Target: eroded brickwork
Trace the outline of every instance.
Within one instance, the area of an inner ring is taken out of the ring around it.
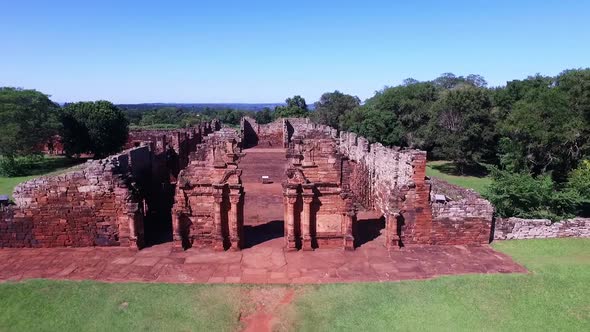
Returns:
[[[215,121],[187,130],[170,132],[146,131],[141,133],[142,138],[139,144],[131,143],[133,147],[120,153],[101,160],[90,161],[60,175],[42,177],[22,183],[15,188],[14,195],[15,204],[4,208],[0,213],[0,247],[118,246],[143,247],[145,239],[144,228],[146,220],[154,222],[161,218],[172,205],[166,196],[166,191],[172,187],[184,160],[188,160],[188,154],[196,148],[194,142],[202,140],[202,136],[219,128],[219,123]]]
[[[180,172],[175,197],[173,212],[174,240],[176,248],[203,247],[211,247],[217,250],[221,250],[230,248],[236,250],[241,248],[243,217],[243,190],[240,177],[242,171],[236,166],[240,151],[238,144],[239,136],[238,132],[232,129],[225,128],[220,131],[206,137],[202,143],[198,145],[196,151],[190,155],[188,166]]]
[[[112,246],[132,246],[137,244],[141,246],[143,217],[139,194],[134,186],[133,172],[141,173],[150,166],[148,147],[141,147],[103,160],[92,161],[84,165],[78,170],[71,171],[61,175],[50,177],[43,177],[23,183],[16,187],[14,193],[15,206],[3,211],[4,219],[0,225],[0,246],[7,247]]]
[[[255,146],[267,148],[286,148],[284,136],[284,132],[285,122],[281,119],[268,124],[258,124],[255,119],[248,117],[244,117],[241,121],[241,135],[243,138],[244,148]]]
[[[337,248],[353,249],[352,223],[355,215],[351,192],[343,183],[344,159],[338,150],[338,143],[335,132],[330,128],[323,126],[310,127],[306,124],[296,131],[302,136],[293,136],[287,154],[288,159],[287,180],[283,183],[286,209],[285,219],[286,245],[288,249],[295,249],[300,247],[304,250],[310,250],[314,248]]]

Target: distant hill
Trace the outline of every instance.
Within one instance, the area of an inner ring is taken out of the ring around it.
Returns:
[[[262,103],[258,104],[248,103],[141,103],[139,104],[118,104],[117,106],[125,110],[150,110],[150,109],[167,107],[180,108],[187,110],[198,112],[208,109],[214,110],[233,109],[245,111],[260,111],[266,108],[274,109],[277,106],[284,105],[284,103]]]

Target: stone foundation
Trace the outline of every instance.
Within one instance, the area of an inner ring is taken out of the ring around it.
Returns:
[[[495,220],[494,236],[494,240],[524,239],[545,238],[583,237],[590,237],[590,218],[575,218],[553,223],[549,220],[545,219],[532,219],[510,218],[499,218]]]

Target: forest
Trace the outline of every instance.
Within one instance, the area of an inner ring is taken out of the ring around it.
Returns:
[[[6,87],[0,89],[0,115],[4,121],[0,125],[0,173],[14,175],[24,171],[39,145],[54,135],[61,135],[68,157],[89,153],[100,157],[116,151],[125,143],[129,128],[176,128],[189,126],[215,118],[230,126],[238,126],[242,116],[252,116],[260,123],[267,123],[282,117],[308,117],[318,123],[329,125],[340,130],[351,131],[383,145],[426,150],[430,160],[449,160],[458,174],[490,174],[493,180],[484,195],[496,206],[497,215],[556,219],[590,215],[590,69],[571,69],[554,76],[536,75],[510,81],[499,87],[489,87],[484,77],[474,74],[461,77],[448,72],[428,81],[406,79],[400,85],[383,88],[366,100],[337,91],[325,93],[311,106],[300,96],[288,97],[283,104],[266,104],[254,109],[236,109],[232,105],[200,104],[161,104],[115,105],[107,101],[68,103],[60,106],[38,91]]]

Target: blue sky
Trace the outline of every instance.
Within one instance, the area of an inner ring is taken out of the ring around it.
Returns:
[[[54,101],[70,101],[106,99],[118,103],[153,102],[278,102],[298,93],[311,102],[316,101],[323,92],[337,90],[367,98],[386,85],[397,85],[407,77],[429,81],[445,71],[460,75],[481,74],[493,85],[503,85],[508,80],[525,77],[536,73],[555,75],[564,69],[590,66],[590,1],[477,1],[306,1],[98,1],[3,1],[0,10],[0,86],[14,86],[37,89],[51,95]]]

